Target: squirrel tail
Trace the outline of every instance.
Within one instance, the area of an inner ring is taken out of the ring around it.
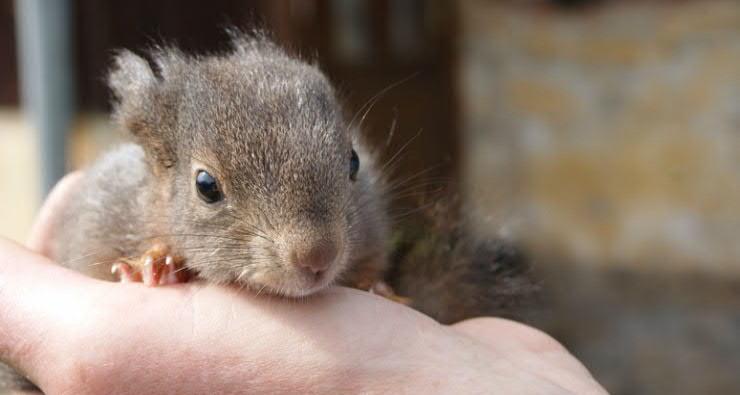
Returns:
[[[534,304],[539,286],[534,282],[527,257],[512,243],[497,239],[482,239],[474,236],[457,216],[454,199],[443,199],[431,208],[423,212],[420,218],[406,225],[396,236],[395,250],[391,258],[391,269],[385,279],[398,295],[410,298],[412,307],[443,323],[452,323],[479,316],[496,316],[522,320]]]

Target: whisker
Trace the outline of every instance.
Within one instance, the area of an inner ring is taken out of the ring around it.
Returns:
[[[357,111],[351,120],[348,125],[348,129],[352,130],[355,121],[358,115],[369,106],[371,107],[384,95],[391,90],[403,84],[416,77],[420,72],[416,72],[404,78],[389,85],[381,90],[364,103]],[[363,121],[365,116],[366,116],[369,110],[364,112]]]

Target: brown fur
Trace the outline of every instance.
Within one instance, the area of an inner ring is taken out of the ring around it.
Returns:
[[[478,238],[470,232],[460,214],[460,201],[454,196],[442,194],[434,198],[436,202],[399,228],[395,250],[391,258],[391,268],[385,278],[398,294],[408,297],[412,302],[411,306],[443,323],[453,323],[469,318],[483,316],[500,316],[522,320],[524,315],[534,304],[539,287],[533,280],[527,258],[515,245],[505,240]]]

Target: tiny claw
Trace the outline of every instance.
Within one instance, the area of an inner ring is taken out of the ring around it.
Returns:
[[[156,264],[154,260],[151,256],[146,256],[144,264],[143,275],[144,283],[148,286],[155,286],[160,284],[160,280],[162,275],[162,271],[163,267],[160,260],[160,264]]]
[[[388,295],[394,294],[394,292],[388,284],[383,281],[378,281],[370,288],[370,292],[376,294],[383,296]]]
[[[148,286],[155,286],[181,283],[187,281],[186,271],[177,268],[182,264],[183,258],[169,254],[169,249],[165,244],[157,243],[145,253],[136,259],[123,259],[111,267],[112,273],[119,278],[120,282],[142,282]]]
[[[370,293],[376,294],[385,298],[404,305],[409,306],[412,304],[412,300],[409,298],[397,295],[393,289],[388,284],[383,281],[377,281],[369,290]]]
[[[119,262],[112,265],[111,272],[114,276],[118,277],[119,281],[124,283],[135,282],[139,282],[141,281],[139,273],[133,271],[131,267],[128,263],[123,262]]]

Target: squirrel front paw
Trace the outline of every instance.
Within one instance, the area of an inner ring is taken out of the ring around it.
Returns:
[[[412,300],[406,297],[400,296],[396,294],[392,287],[382,280],[375,283],[369,288],[369,292],[378,295],[395,302],[408,306],[412,305]]]
[[[122,259],[114,264],[111,269],[112,273],[117,276],[120,282],[142,282],[148,286],[155,286],[173,284],[187,282],[188,278],[187,272],[182,267],[182,258],[176,256],[170,253],[169,247],[162,243],[156,243],[140,257],[137,259]]]

